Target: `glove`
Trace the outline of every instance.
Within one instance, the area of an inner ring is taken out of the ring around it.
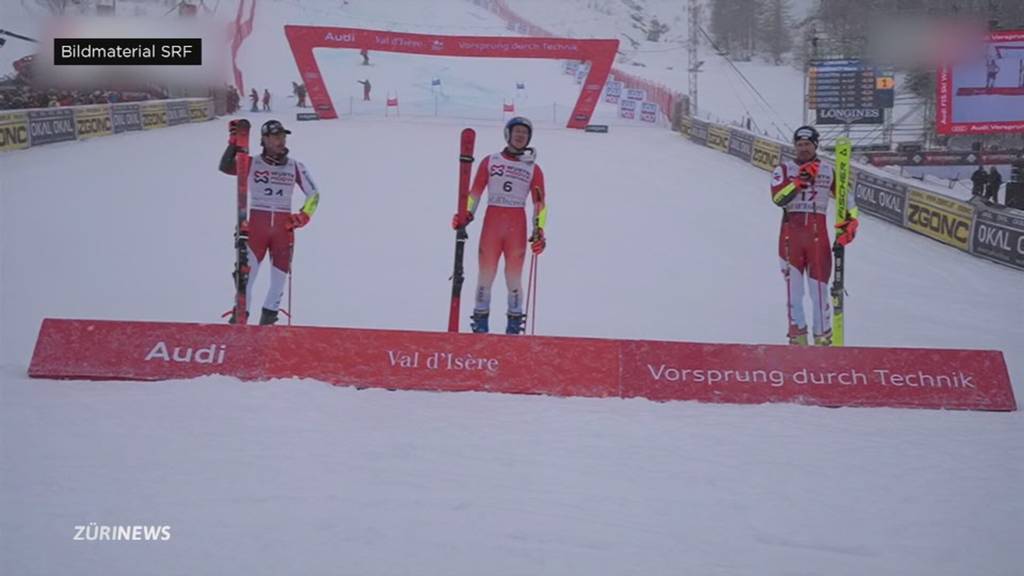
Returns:
[[[802,165],[798,174],[796,182],[797,186],[801,188],[805,188],[813,184],[818,174],[820,164],[816,161],[811,161]]]
[[[535,228],[534,231],[529,240],[531,245],[531,250],[533,253],[538,255],[542,253],[546,247],[546,239],[542,228]]]
[[[287,226],[289,229],[293,229],[300,228],[306,225],[310,220],[310,216],[304,212],[299,212],[290,215],[290,219]]]
[[[854,240],[859,224],[859,220],[856,218],[851,218],[835,224],[835,226],[840,232],[836,239],[837,243],[844,247],[849,244]]]
[[[474,218],[473,213],[467,210],[466,211],[453,215],[452,222],[452,228],[457,229],[462,228],[468,225]]]

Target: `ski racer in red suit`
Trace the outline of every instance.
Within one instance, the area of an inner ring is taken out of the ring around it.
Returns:
[[[788,339],[790,343],[804,345],[808,344],[807,325],[803,305],[805,284],[812,303],[812,326],[815,345],[831,345],[832,327],[830,296],[828,284],[832,270],[832,255],[826,216],[829,205],[829,197],[835,194],[834,166],[822,163],[817,156],[819,134],[812,126],[802,126],[795,131],[793,139],[797,158],[784,161],[775,167],[772,174],[771,191],[773,202],[784,210],[778,245],[780,264],[787,286]],[[854,240],[859,223],[854,194],[848,194],[848,220],[834,224],[838,231],[837,242],[845,246]]]
[[[251,302],[252,289],[261,263],[269,251],[272,265],[270,284],[259,321],[260,325],[271,325],[277,322],[279,309],[291,263],[294,229],[307,225],[318,206],[319,192],[306,167],[300,162],[288,156],[286,137],[290,132],[278,120],[268,120],[261,128],[262,153],[252,157],[248,178],[249,204],[248,223],[249,227],[248,258],[250,269],[246,291],[246,301]],[[232,175],[236,174],[235,154],[239,151],[230,143],[220,161],[220,171]],[[292,213],[292,195],[295,184],[299,186],[306,198],[302,208],[297,213]],[[229,323],[236,323],[233,313]]]
[[[479,246],[479,274],[472,319],[472,331],[478,333],[489,332],[489,318],[492,284],[496,276],[499,259],[503,254],[505,261],[505,277],[508,293],[508,302],[506,334],[521,334],[525,327],[524,302],[522,274],[527,242],[525,205],[528,198],[533,202],[532,232],[529,241],[532,252],[539,255],[546,248],[545,229],[547,217],[546,196],[543,172],[535,160],[535,151],[528,146],[532,138],[532,123],[524,117],[514,117],[506,124],[504,132],[506,147],[500,152],[484,158],[478,167],[465,208],[453,216],[452,227],[457,229],[472,221],[485,187],[488,193],[488,204],[482,227]]]

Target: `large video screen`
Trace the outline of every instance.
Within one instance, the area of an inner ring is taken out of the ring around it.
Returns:
[[[957,64],[942,67],[938,72],[936,122],[938,132],[945,134],[986,134],[1024,131],[1024,30],[990,32],[975,56]]]

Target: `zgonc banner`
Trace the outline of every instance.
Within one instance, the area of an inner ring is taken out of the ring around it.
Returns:
[[[275,327],[53,319],[45,319],[42,325],[28,373],[32,378],[143,381],[181,379],[218,374],[249,380],[308,378],[343,386],[442,391],[477,391],[571,396],[633,398],[748,404],[780,402],[827,406],[889,407],[1013,411],[1017,406],[1001,351],[862,348],[832,348],[771,345],[713,344],[550,337],[527,337],[311,327]]]

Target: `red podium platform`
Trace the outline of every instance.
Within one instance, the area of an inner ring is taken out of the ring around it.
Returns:
[[[562,396],[611,397],[749,404],[780,402],[836,407],[851,406],[1012,411],[1017,408],[1002,352],[940,349],[836,348],[465,334],[310,327],[268,327],[201,324],[45,319],[42,325],[28,374],[34,378],[98,380],[167,380],[221,374],[249,381],[282,378],[308,378],[343,386],[440,391],[478,391]]]

